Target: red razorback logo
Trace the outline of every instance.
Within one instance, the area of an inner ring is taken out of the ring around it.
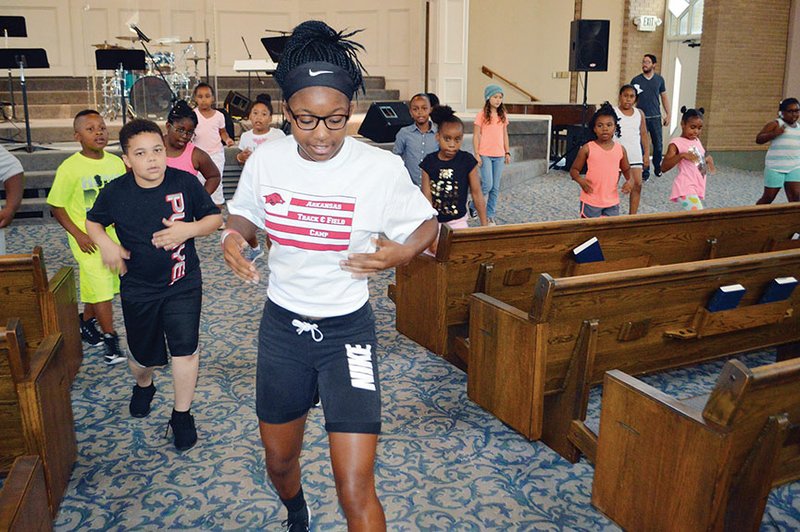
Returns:
[[[271,205],[284,204],[285,202],[279,193],[272,193],[263,197],[265,202]]]

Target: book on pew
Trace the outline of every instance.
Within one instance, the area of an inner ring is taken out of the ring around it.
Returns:
[[[714,293],[709,300],[705,308],[711,312],[715,312],[733,309],[737,307],[743,296],[746,290],[741,284],[720,286]]]
[[[578,263],[586,263],[604,261],[604,257],[597,237],[592,237],[592,238],[573,249],[574,260]]]
[[[790,297],[798,283],[797,279],[794,277],[780,277],[778,278],[772,279],[765,289],[759,300],[759,303],[769,303],[786,300]]]

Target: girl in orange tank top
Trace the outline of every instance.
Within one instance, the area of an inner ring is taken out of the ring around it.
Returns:
[[[596,140],[591,140],[581,147],[570,170],[571,178],[581,186],[580,199],[580,218],[588,218],[619,215],[619,196],[617,188],[620,172],[624,175],[625,181],[621,191],[625,194],[630,193],[632,187],[630,167],[625,149],[622,145],[614,142],[613,137],[619,134],[618,118],[612,106],[606,101],[590,120],[589,127],[594,134]],[[579,175],[585,164],[588,169],[585,176]]]

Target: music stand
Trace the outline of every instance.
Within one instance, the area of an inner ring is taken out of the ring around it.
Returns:
[[[145,52],[142,50],[132,50],[128,49],[116,50],[95,50],[96,66],[97,70],[121,70],[119,77],[122,119],[123,127],[126,123],[127,113],[127,108],[125,94],[125,80],[124,71],[141,70],[145,70],[146,66],[145,57]]]
[[[5,48],[8,48],[8,37],[27,37],[25,18],[21,16],[0,16],[0,31],[4,34],[5,40]],[[8,80],[10,100],[12,111],[12,119],[17,119],[16,114],[13,87],[11,68],[8,71]]]
[[[284,51],[285,45],[289,37],[287,34],[275,37],[265,37],[260,39],[269,56],[274,63],[279,63]]]
[[[45,50],[41,48],[8,48],[4,49],[0,49],[0,68],[20,68],[20,80],[25,118],[26,134],[26,143],[25,150],[30,153],[34,151],[31,140],[30,119],[29,115],[25,74],[25,68],[49,68],[49,64]]]

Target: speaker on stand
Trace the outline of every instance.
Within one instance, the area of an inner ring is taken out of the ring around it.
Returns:
[[[568,171],[577,154],[577,150],[588,140],[590,133],[587,128],[587,110],[588,72],[608,71],[608,55],[610,20],[580,19],[571,22],[570,33],[570,47],[569,70],[573,72],[584,72],[581,123],[579,128],[571,127],[567,135],[566,168]]]

